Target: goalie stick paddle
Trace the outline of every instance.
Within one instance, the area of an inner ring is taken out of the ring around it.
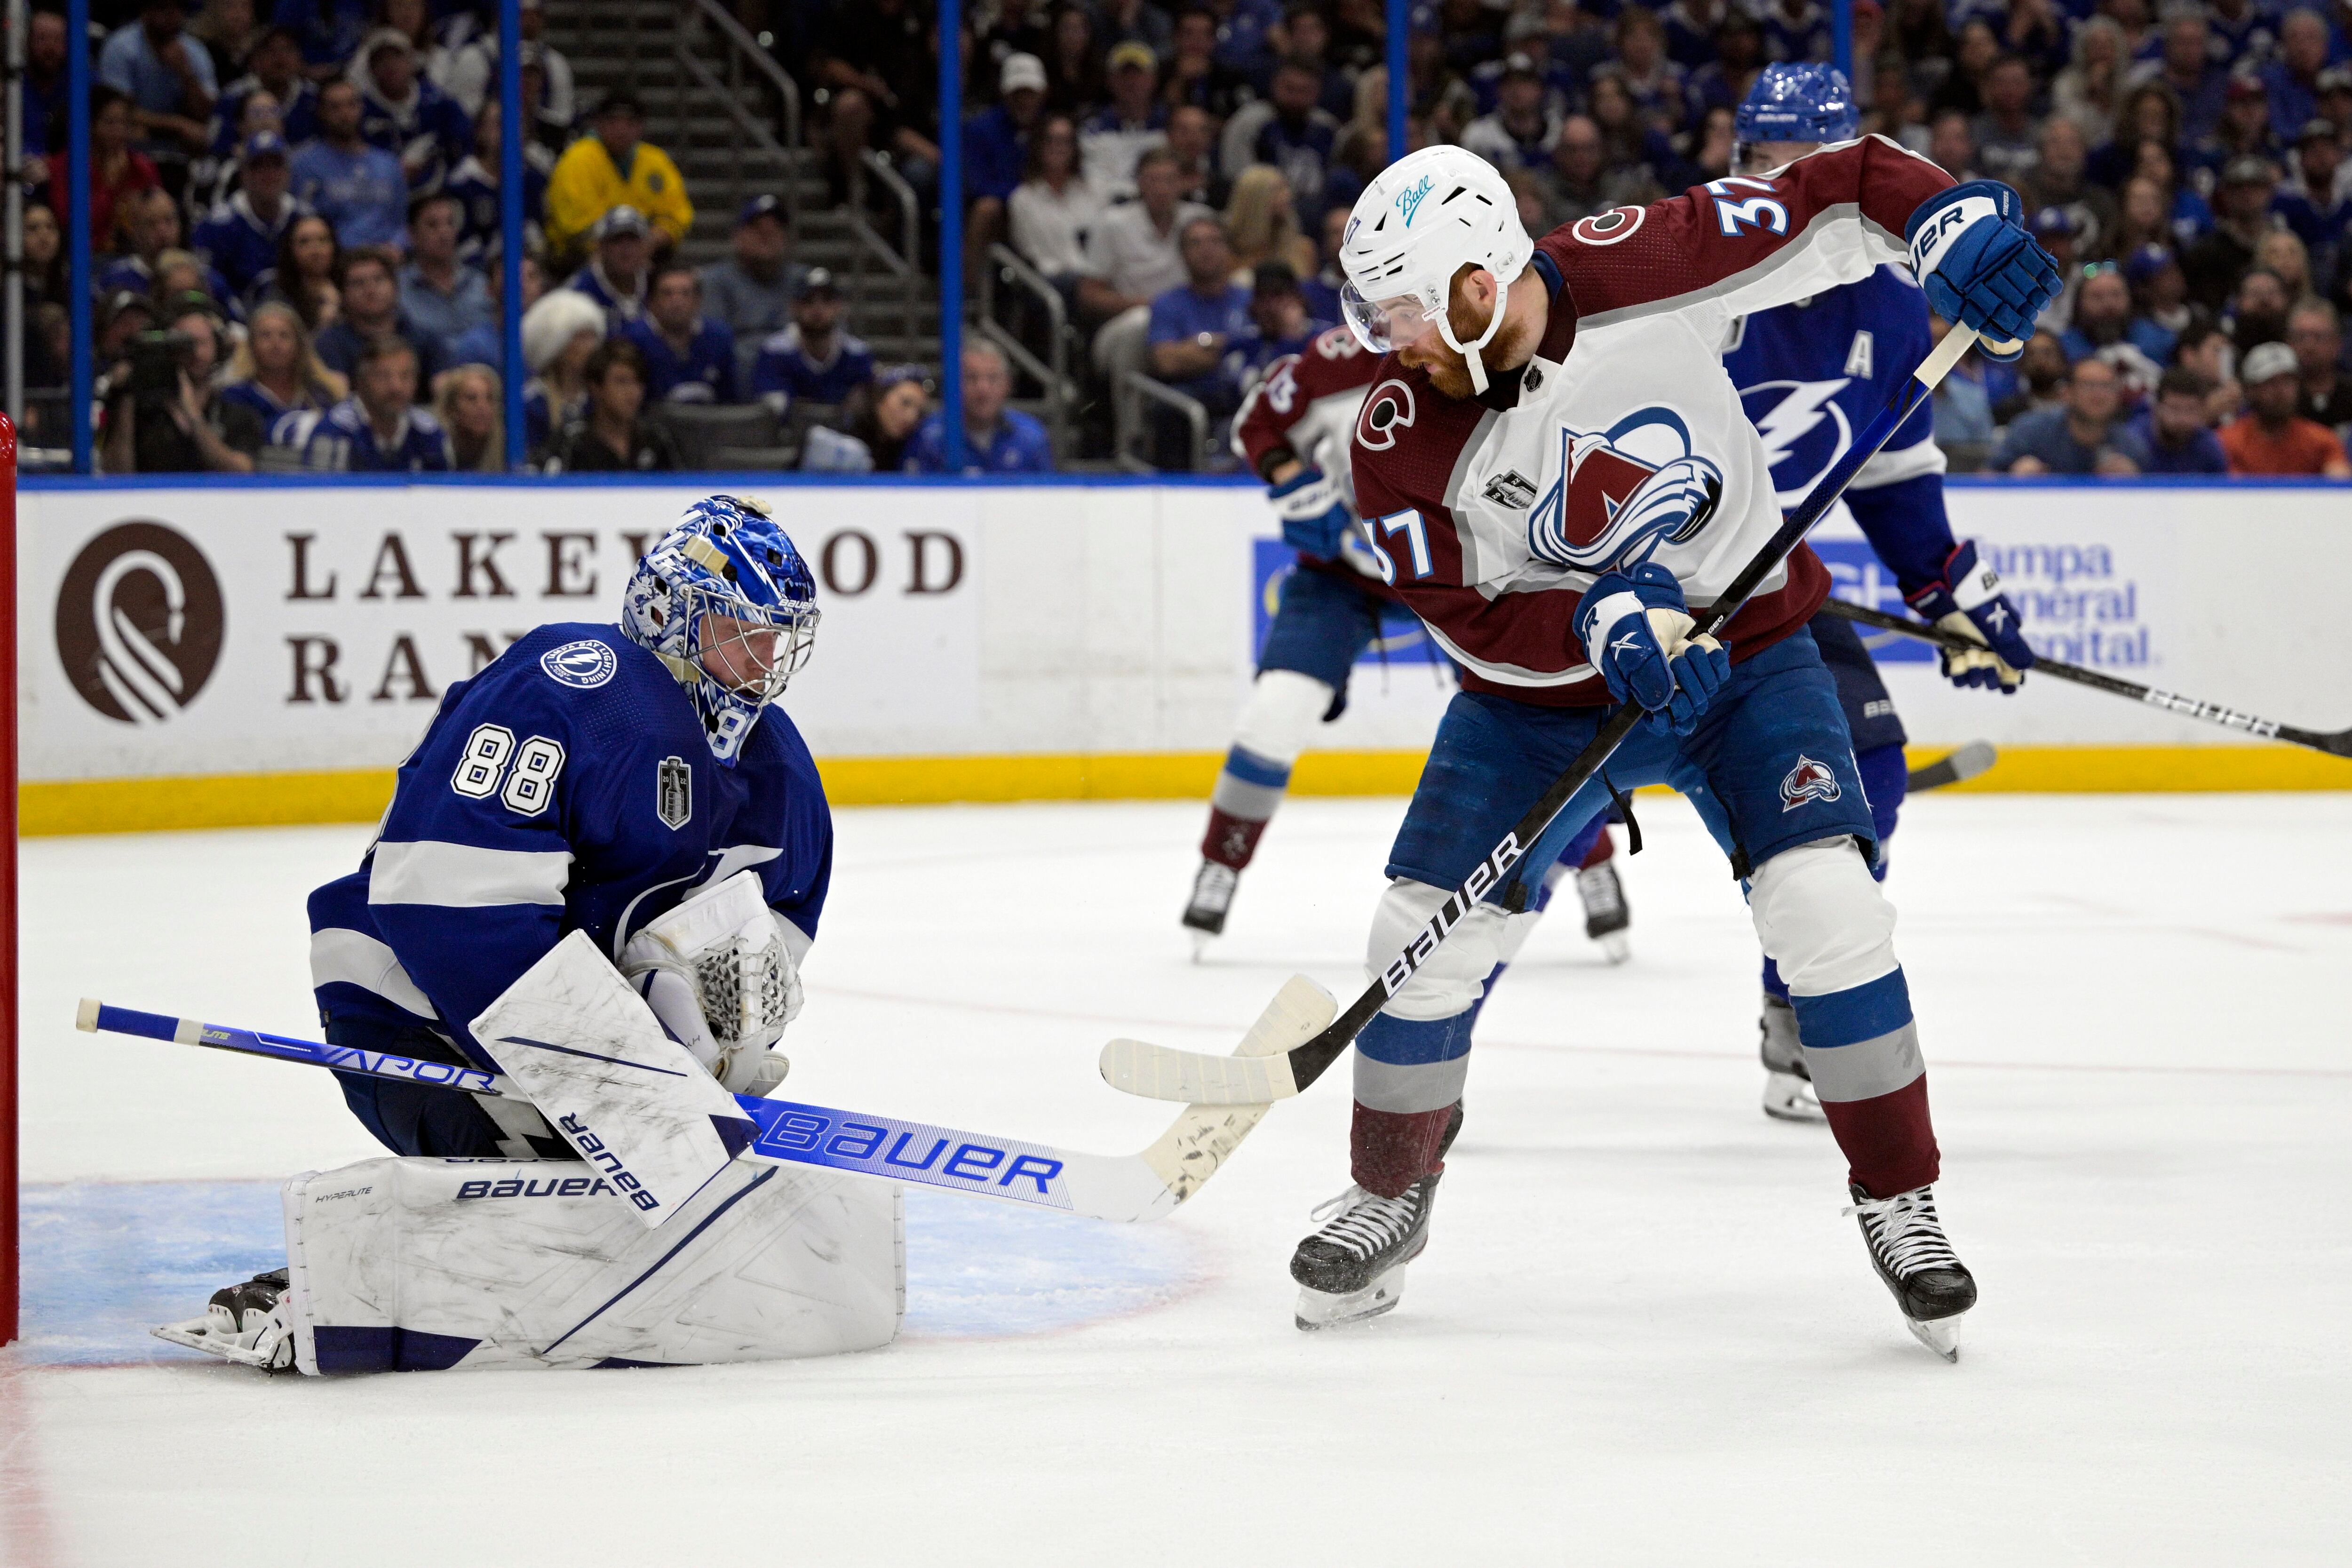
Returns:
[[[1498,887],[1579,790],[1596,773],[1644,715],[1638,705],[1627,703],[1603,721],[1590,743],[1369,987],[1338,1018],[1311,1039],[1280,1055],[1240,1065],[1233,1058],[1181,1051],[1129,1039],[1113,1040],[1102,1050],[1098,1067],[1106,1082],[1129,1093],[1192,1104],[1252,1103],[1296,1095],[1313,1083],[1339,1058],[1485,894]],[[1696,614],[1694,634],[1711,631],[1732,619],[1773,571],[1779,568],[1859,472],[1977,340],[1973,330],[1955,325],[1887,403],[1712,605]]]
[[[1998,752],[1990,743],[1980,740],[1971,742],[1936,762],[1908,773],[1906,785],[1906,793],[1917,794],[1944,787],[1979,776],[1990,769],[1998,760]]]
[[[2038,658],[2031,673],[2089,687],[2177,714],[2260,737],[2280,740],[2339,757],[2352,757],[2352,728],[2332,732],[2316,731],[2113,677],[2095,670],[2047,658]],[[1922,622],[1833,598],[1824,604],[1824,611],[1862,625],[1914,637],[1953,652],[1983,652],[1984,646]]]
[[[736,1100],[759,1133],[736,1158],[754,1163],[805,1165],[919,1184],[1098,1219],[1126,1222],[1157,1220],[1173,1212],[1214,1175],[1271,1108],[1267,1103],[1187,1106],[1160,1137],[1139,1153],[1123,1156],[1096,1154],[901,1119],[785,1100],[738,1096]],[[197,1046],[491,1097],[524,1099],[511,1079],[477,1068],[341,1047],[85,1001],[78,1008],[77,1027]],[[1314,1035],[1334,1016],[1335,999],[1309,979],[1293,976],[1236,1047],[1243,1052],[1277,1053]]]

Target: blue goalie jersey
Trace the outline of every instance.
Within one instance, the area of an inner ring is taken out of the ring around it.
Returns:
[[[466,1026],[562,937],[582,929],[615,958],[629,935],[697,889],[751,868],[762,877],[767,903],[807,937],[814,937],[829,884],[833,839],[829,808],[806,744],[780,707],[766,708],[732,768],[716,763],[687,695],[657,658],[610,625],[553,624],[528,635],[475,677],[450,688],[424,738],[399,769],[395,797],[359,869],[317,889],[309,900],[314,986],[324,1022],[359,1014],[395,1027],[428,1027],[494,1069]]]
[[[1723,358],[1750,421],[1763,437],[1782,508],[1795,507],[1883,408],[1933,347],[1925,295],[1901,268],[1883,265],[1867,279],[1796,303],[1749,315],[1736,323]],[[1843,501],[1905,593],[1940,577],[1954,545],[1942,500],[1943,455],[1933,440],[1933,405],[1924,402],[1847,489]]]

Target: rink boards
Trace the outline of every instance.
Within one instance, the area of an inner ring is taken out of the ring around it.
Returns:
[[[1094,481],[809,484],[772,474],[700,481],[156,483],[27,479],[18,562],[25,826],[33,832],[371,818],[387,798],[391,773],[446,691],[523,632],[551,620],[608,621],[635,557],[694,495],[734,488],[770,498],[818,574],[824,618],[816,656],[786,698],[840,802],[1172,796],[1206,792],[1288,561],[1259,489],[1245,484]],[[2321,728],[2352,721],[2352,651],[2325,609],[2352,592],[2352,493],[2338,485],[1957,482],[1948,492],[1956,532],[1975,539],[2005,576],[2037,649],[2078,664]],[[2347,787],[2352,764],[2256,742],[2100,694],[2043,681],[2008,700],[1949,689],[1922,648],[1888,649],[1887,678],[1915,744],[1926,750],[1989,738],[2004,752],[1987,786],[2039,789]],[[1378,794],[1408,789],[1451,686],[1410,623],[1399,623],[1358,668],[1348,709],[1297,771],[1304,792]],[[1841,513],[1818,536],[1842,595],[1898,610],[1894,586]]]

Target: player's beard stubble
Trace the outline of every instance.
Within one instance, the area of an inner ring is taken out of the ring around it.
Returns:
[[[1401,363],[1423,369],[1440,395],[1466,401],[1477,395],[1464,354],[1449,345],[1442,333],[1433,329],[1398,353]],[[1542,325],[1523,311],[1517,317],[1508,315],[1481,354],[1490,380],[1531,359]],[[1465,268],[1454,279],[1447,318],[1458,341],[1472,343],[1485,331],[1492,312],[1468,297],[1466,286],[1475,268]],[[1507,289],[1496,300],[1495,308],[1508,310],[1510,296]]]

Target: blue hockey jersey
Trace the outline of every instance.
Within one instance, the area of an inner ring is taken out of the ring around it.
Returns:
[[[1867,279],[1795,303],[1752,314],[1736,322],[1723,358],[1750,421],[1763,437],[1782,508],[1795,507],[1890,400],[1898,383],[1911,374],[1933,346],[1925,296],[1902,269],[1883,265]],[[1934,442],[1932,405],[1924,402],[1853,480],[1843,499],[1872,546],[1906,593],[1939,577],[1955,545],[1942,502],[1943,452]]]
[[[477,676],[450,687],[424,738],[400,767],[394,799],[358,870],[322,886],[309,900],[313,982],[323,1021],[360,1013],[392,1026],[429,1026],[487,1067],[496,1067],[465,1026],[566,934],[581,929],[615,957],[628,936],[698,889],[757,868],[771,907],[813,939],[828,890],[833,841],[829,808],[805,742],[780,708],[764,711],[732,768],[716,763],[687,694],[656,657],[608,624],[544,626],[519,641]]]

